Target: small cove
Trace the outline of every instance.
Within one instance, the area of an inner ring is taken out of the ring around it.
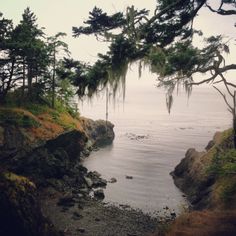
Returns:
[[[155,87],[155,80],[156,76],[151,74],[147,70],[143,75],[143,79],[137,80],[138,76],[136,72],[131,70],[127,75],[126,98],[123,105],[122,99],[116,101],[115,107],[109,103],[109,119],[115,126],[115,132],[116,136],[113,144],[92,153],[89,157],[84,160],[84,165],[91,171],[95,170],[102,174],[102,177],[108,180],[114,177],[118,181],[115,183],[109,183],[105,191],[105,202],[117,204],[126,204],[134,208],[138,208],[147,213],[154,214],[158,211],[162,211],[167,206],[171,211],[180,212],[186,203],[182,193],[176,187],[173,182],[172,178],[169,174],[184,156],[187,149],[192,147],[202,151],[216,131],[220,131],[231,127],[231,117],[227,110],[223,100],[212,88],[206,87],[199,87],[195,88],[189,100],[183,91],[174,97],[174,104],[170,114],[168,114],[165,103],[165,91]],[[101,96],[100,98],[94,99],[92,103],[88,103],[84,102],[80,107],[81,115],[96,119],[105,119],[105,96]],[[127,179],[126,176],[132,176],[132,179]]]

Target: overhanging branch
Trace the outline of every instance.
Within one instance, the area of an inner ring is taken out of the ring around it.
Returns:
[[[229,104],[225,95],[226,94],[223,94],[216,86],[212,86],[220,93],[224,100],[229,109],[229,111],[233,114],[234,109],[233,108],[233,107],[229,105],[231,104]]]

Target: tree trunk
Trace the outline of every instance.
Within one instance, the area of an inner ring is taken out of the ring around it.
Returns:
[[[29,64],[28,67],[28,79],[27,77],[28,81],[28,97],[30,98],[32,94],[32,68]]]
[[[233,141],[234,147],[236,150],[236,118],[234,115],[233,122]]]
[[[233,115],[233,141],[234,147],[236,150],[236,91],[234,91],[234,100]]]
[[[56,49],[54,45],[53,61],[53,68],[52,83],[52,108],[55,108],[55,78],[56,62]]]
[[[25,59],[23,59],[23,78],[22,93],[22,100],[24,104],[25,92],[25,87],[26,73],[25,63]]]

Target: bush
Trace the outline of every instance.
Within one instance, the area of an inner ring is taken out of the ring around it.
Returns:
[[[217,176],[223,176],[232,175],[236,175],[236,149],[229,149],[224,151],[218,152],[216,153],[212,161],[212,163],[208,170],[208,171]]]
[[[223,187],[221,191],[220,196],[223,201],[225,204],[230,203],[233,199],[234,201],[234,199],[236,192],[236,182],[234,181],[229,180],[227,184],[224,186]]]
[[[230,205],[233,200],[234,200],[236,192],[236,149],[225,149],[221,148],[223,149],[218,149],[215,155],[212,160],[212,162],[209,168],[208,169],[209,174],[213,174],[218,180],[218,187],[219,191],[218,191],[220,199],[222,200],[225,205]]]

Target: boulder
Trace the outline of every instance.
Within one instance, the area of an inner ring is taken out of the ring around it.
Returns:
[[[107,181],[104,179],[99,176],[101,176],[98,172],[94,171],[93,172],[89,172],[87,175],[87,176],[92,182],[92,187],[96,187],[94,188],[101,187],[105,187],[107,185]]]
[[[48,150],[52,152],[60,148],[64,150],[72,160],[75,159],[79,158],[81,152],[84,150],[86,143],[88,140],[84,132],[77,130],[74,130],[67,132],[60,135],[56,138],[54,139],[48,140],[45,146]]]
[[[5,139],[4,153],[8,155],[7,160],[7,166],[9,170],[19,174],[30,176],[33,180],[39,184],[46,183],[45,179],[50,178],[61,178],[67,174],[76,174],[73,172],[81,172],[77,164],[80,159],[80,155],[84,148],[87,141],[87,138],[84,132],[77,130],[73,130],[69,132],[64,133],[53,139],[46,141],[46,143],[42,143],[37,145],[33,144],[24,146],[24,142],[18,143],[15,141],[10,141],[10,136],[18,134],[18,138],[22,138],[24,140],[23,136],[20,136],[20,132],[16,127],[15,130],[15,132],[13,128],[8,130],[8,134],[9,138]],[[1,156],[1,149],[0,154]]]
[[[21,176],[16,175],[10,172],[1,171],[0,176],[0,210],[0,235],[9,236],[57,236],[61,235],[56,231],[52,225],[47,219],[43,217],[37,198],[36,189],[35,185],[26,178]]]
[[[109,183],[116,183],[117,181],[117,179],[113,177],[109,180]]]
[[[94,197],[98,199],[104,199],[105,198],[104,191],[101,189],[97,189],[99,190],[94,191]]]
[[[93,184],[93,182],[90,178],[86,177],[84,177],[84,179],[88,187],[91,188]]]
[[[208,153],[204,152],[197,152],[194,148],[189,148],[186,153],[185,156],[177,166],[176,166],[174,171],[170,173],[173,176],[175,185],[179,188],[186,194],[189,201],[195,209],[202,209],[209,205],[212,185],[214,184],[215,180],[214,176],[206,175],[205,167],[208,159]]]
[[[113,130],[114,126],[111,122],[102,120],[96,120],[96,121],[89,119],[85,118],[81,118],[81,122],[82,126],[90,141],[90,147],[87,148],[98,146],[96,147],[99,147],[111,144],[113,142],[115,135],[114,131]]]

